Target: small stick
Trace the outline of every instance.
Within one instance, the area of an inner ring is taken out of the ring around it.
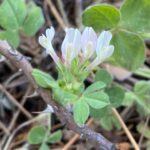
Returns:
[[[9,134],[9,130],[7,130],[7,129],[3,123],[1,121],[0,123],[0,127],[8,136]]]
[[[70,26],[68,18],[64,10],[64,6],[62,0],[57,0],[57,5],[58,3],[59,10],[61,13],[64,21],[66,25],[66,26]]]
[[[120,124],[124,130],[129,139],[133,146],[135,150],[140,150],[138,145],[132,135],[128,128],[122,119],[118,112],[115,108],[112,108],[112,111],[118,120]]]
[[[24,113],[27,117],[29,119],[33,118],[32,117],[32,115],[21,105],[20,104],[10,93],[6,91],[4,87],[0,84],[0,90],[4,92],[9,99],[10,100]]]
[[[81,137],[80,136],[79,134],[75,134],[69,141],[62,149],[63,150],[68,150],[72,144],[74,144],[76,141],[77,140]],[[93,119],[91,117],[86,124],[88,126],[89,126],[93,123]]]
[[[59,14],[57,10],[53,4],[51,0],[46,0],[47,3],[53,14],[60,25],[62,29],[65,29],[66,26],[64,22]]]
[[[75,13],[76,17],[75,15],[76,21],[76,25],[77,23],[78,28],[82,28],[82,16],[81,18],[82,10],[82,0],[75,0],[75,5],[76,3],[75,10],[76,8]]]
[[[20,109],[18,109],[13,116],[13,117],[10,123],[9,122],[8,131],[11,132],[19,115],[20,113]],[[26,101],[28,97],[26,96],[28,96],[30,91],[31,91],[31,88],[30,85],[26,92],[21,101],[21,106],[22,104],[23,106]],[[5,135],[4,138],[3,138],[1,143],[2,143],[3,146],[5,142],[8,137],[8,135]]]

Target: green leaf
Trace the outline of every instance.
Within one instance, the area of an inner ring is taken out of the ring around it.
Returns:
[[[110,101],[112,107],[118,107],[122,104],[124,97],[124,93],[125,93],[123,89],[121,87],[114,84],[110,87],[106,88],[105,92],[107,93],[109,97],[109,101]]]
[[[138,124],[137,129],[140,134],[149,139],[150,139],[150,129],[146,124],[146,127],[144,122],[142,122]]]
[[[105,88],[106,86],[107,85],[103,82],[99,81],[97,82],[95,82],[88,87],[87,88],[84,92],[83,94],[85,95],[90,93],[94,93],[93,92],[101,90]]]
[[[0,39],[5,40],[6,40],[12,45],[15,47],[17,47],[19,45],[20,41],[19,35],[17,31],[13,30],[15,31],[4,30],[6,31],[1,31],[0,34]]]
[[[120,20],[120,13],[118,9],[110,5],[94,5],[96,6],[92,6],[88,8],[84,11],[82,15],[83,23],[86,26],[90,26],[94,28],[96,30],[110,29],[115,27],[118,23]]]
[[[138,95],[135,95],[137,94],[132,92],[132,97],[134,98],[134,102],[135,102],[137,107],[137,111],[138,111],[140,115],[145,116],[149,115],[150,113],[150,103],[149,99],[146,98],[148,97],[144,98],[146,97],[142,97]]]
[[[115,117],[111,110],[111,108],[112,107],[108,106],[106,107],[105,107],[101,109],[96,109],[90,108],[90,115],[99,120],[100,120],[100,123],[103,128],[107,130],[112,130],[115,126],[118,130],[119,129],[121,128],[120,124],[117,119],[116,116]]]
[[[37,127],[33,127],[28,134],[28,135],[27,139],[30,144],[39,144],[43,142],[47,133],[46,128],[43,126],[35,126]]]
[[[130,92],[126,92],[122,103],[123,106],[130,106],[135,102],[133,101],[137,98],[135,98],[135,94],[133,92],[129,91]]]
[[[144,115],[149,115],[150,113],[150,81],[140,81],[136,83],[134,87],[135,100],[137,104],[137,109],[140,114],[146,116]]]
[[[87,103],[81,100],[78,100],[78,101],[74,103],[73,110],[73,115],[75,122],[79,124],[79,125],[83,125],[87,119],[89,115],[89,107]]]
[[[108,95],[102,91],[98,91],[100,92],[94,92],[90,94],[84,95],[80,98],[82,101],[86,101],[91,107],[96,109],[100,109],[110,104]]]
[[[106,84],[110,84],[112,81],[112,77],[106,70],[102,69],[101,69],[97,71],[95,77],[95,81],[101,81],[105,83]]]
[[[136,34],[123,30],[117,30],[119,31],[115,31],[111,42],[114,45],[115,49],[113,56],[115,62],[119,65],[129,70],[135,70],[139,68],[144,62],[145,56],[145,49],[143,40]]]
[[[148,68],[140,68],[133,73],[139,76],[146,77],[144,78],[149,78],[150,80],[150,69]]]
[[[33,69],[32,74],[32,75],[39,86],[43,87],[44,88],[56,88],[58,86],[57,83],[53,78],[54,77],[52,77],[48,74],[44,72],[37,69]]]
[[[148,0],[136,0],[138,1],[132,0],[125,0],[124,4],[122,6],[120,12],[121,10],[121,19],[120,26],[122,26],[122,27],[131,31],[138,32],[149,32],[150,30],[150,1]]]
[[[57,131],[53,133],[47,138],[46,142],[51,143],[56,143],[60,141],[62,137],[62,133],[59,129],[59,131]]]
[[[20,25],[22,24],[25,18],[26,14],[26,8],[25,1],[23,0],[15,0],[15,3],[14,0],[4,0],[0,7],[0,25],[5,29],[14,30],[18,30]]]
[[[135,94],[141,96],[139,97],[144,97],[149,95],[150,97],[150,81],[139,81],[135,84],[134,88],[134,92],[137,93]]]
[[[106,111],[104,110],[106,110],[108,106],[105,107],[101,109],[95,109],[91,107],[90,108],[90,115],[95,118],[98,119],[102,118],[106,113]],[[109,108],[110,108],[110,107],[109,106]]]
[[[50,150],[49,146],[45,143],[42,143],[42,144],[39,149],[40,150]]]
[[[39,28],[41,28],[44,23],[44,19],[41,8],[37,7],[33,2],[30,2],[28,5],[28,11],[27,18],[26,18],[24,23],[23,25],[23,29],[24,33],[28,36],[32,36],[37,32]]]
[[[100,121],[101,126],[105,129],[109,131],[113,129],[115,126],[117,129],[121,129],[121,126],[117,119],[114,115],[109,114],[106,116],[101,118]]]

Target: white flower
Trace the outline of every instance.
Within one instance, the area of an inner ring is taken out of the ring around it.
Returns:
[[[90,70],[94,68],[108,58],[112,55],[114,50],[114,46],[112,45],[110,45],[110,40],[111,42],[112,35],[110,31],[103,31],[98,38],[97,42],[96,51],[97,56],[93,62],[86,68],[89,70]]]
[[[46,35],[47,36],[43,35],[39,37],[39,41],[40,45],[44,47],[46,49],[46,53],[50,55],[58,66],[61,64],[59,64],[60,62],[59,57],[57,55],[52,46],[52,39],[54,38],[55,32],[54,28],[52,27],[46,30]]]
[[[93,54],[95,52],[97,40],[97,36],[95,32],[92,27],[86,27],[83,32],[82,34],[81,43],[82,51],[84,59],[89,59]]]
[[[70,65],[73,59],[78,56],[79,52],[80,52],[81,44],[81,34],[79,30],[78,29],[70,28],[68,29],[66,29],[66,35],[63,42],[61,47],[62,55],[62,56],[64,60],[67,65],[69,64]]]

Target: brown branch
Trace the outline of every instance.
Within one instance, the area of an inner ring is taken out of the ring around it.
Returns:
[[[62,123],[67,125],[66,126],[71,130],[72,130],[77,133],[82,137],[97,144],[97,149],[104,150],[117,150],[117,149],[114,144],[109,141],[99,133],[97,133],[92,130],[86,126],[80,127],[75,123],[73,119],[72,114],[67,111],[64,107],[58,104],[54,101],[51,98],[50,92],[48,90],[38,87],[31,74],[32,72],[32,67],[30,64],[22,54],[16,51],[13,51],[6,41],[0,41],[0,54],[1,54],[11,61],[11,63],[15,65],[19,69],[21,68],[23,72],[24,73],[31,84],[43,99],[45,102],[53,107],[55,113]]]

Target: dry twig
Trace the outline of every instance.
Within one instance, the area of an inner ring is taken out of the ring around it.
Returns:
[[[133,146],[135,150],[140,150],[138,145],[132,135],[128,128],[124,122],[119,114],[115,108],[112,108],[112,111],[117,118],[120,124],[124,130],[124,131],[128,137]]]
[[[51,10],[51,11],[56,19],[60,25],[62,29],[65,29],[66,26],[63,20],[59,14],[57,10],[53,4],[51,0],[45,0]]]

